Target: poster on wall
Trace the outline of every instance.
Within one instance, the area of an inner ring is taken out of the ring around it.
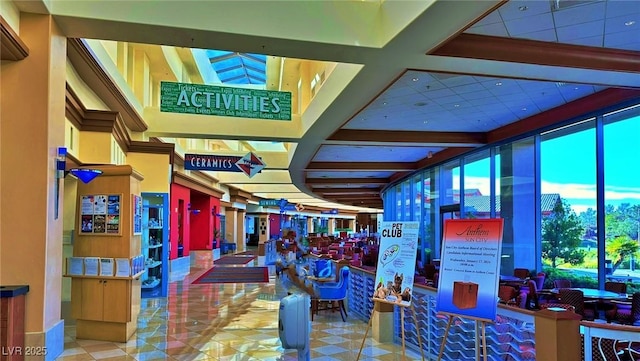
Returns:
[[[379,229],[380,235],[379,252],[375,282],[376,288],[372,298],[395,303],[404,306],[409,306],[412,298],[418,244],[419,228],[419,222],[382,222]]]
[[[105,235],[110,234],[120,234],[120,195],[83,195],[80,199],[80,219],[79,234]]]
[[[439,284],[437,296],[437,311],[487,321],[495,321],[496,317],[502,242],[503,234],[503,219],[447,219],[444,224],[441,260],[439,275]]]
[[[142,198],[137,195],[132,195],[133,219],[133,235],[140,235],[142,232],[142,213],[143,209]]]

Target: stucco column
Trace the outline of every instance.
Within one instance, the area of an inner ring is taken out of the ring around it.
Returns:
[[[314,218],[312,217],[307,217],[307,233],[313,233],[315,232],[314,225],[314,221],[313,223]],[[303,236],[302,234],[301,236]]]
[[[1,66],[0,141],[1,193],[0,200],[0,285],[29,285],[30,290],[26,297],[25,345],[37,349],[47,348],[46,360],[52,360],[62,352],[64,347],[64,323],[61,319],[63,208],[63,180],[56,182],[55,158],[58,147],[64,146],[66,64],[66,40],[51,16],[22,13],[20,22],[19,36],[29,48],[29,55],[22,61],[3,61]],[[55,212],[57,188],[59,192],[58,217]]]
[[[336,222],[335,218],[329,218],[328,221],[328,235],[333,235],[335,232],[335,228]]]
[[[270,232],[269,228],[270,224],[269,219],[269,214],[265,213],[258,215],[258,228],[259,242],[265,242],[269,240],[270,236]]]
[[[225,235],[223,235],[227,242],[237,244],[236,229],[236,225],[237,209],[232,207],[226,207],[225,212]]]
[[[237,213],[236,222],[236,229],[235,229],[237,248],[240,253],[246,250],[246,242],[247,242],[245,229],[246,219],[246,210],[242,209],[238,209]]]

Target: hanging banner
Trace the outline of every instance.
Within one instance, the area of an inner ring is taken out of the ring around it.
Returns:
[[[205,85],[201,84],[192,84],[161,81],[160,94],[160,111],[165,112],[195,114],[237,117],[271,120],[291,120],[291,93],[278,91]]]
[[[446,219],[444,225],[441,260],[439,276],[437,299],[437,311],[487,321],[496,321],[497,303],[500,273],[501,250],[503,234],[503,219]]]
[[[405,306],[409,306],[412,298],[419,232],[419,222],[381,222],[381,226],[379,229],[381,235],[379,253],[375,280],[376,286],[373,297]]]

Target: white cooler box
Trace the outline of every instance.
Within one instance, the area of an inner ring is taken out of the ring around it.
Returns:
[[[279,312],[279,320],[278,324],[279,330],[279,336],[284,349],[295,349],[302,350],[309,345],[310,329],[310,296],[306,294],[294,294],[283,298],[280,303]]]

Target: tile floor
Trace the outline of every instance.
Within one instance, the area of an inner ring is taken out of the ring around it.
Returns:
[[[214,284],[194,285],[190,283],[212,266],[212,260],[198,260],[197,264],[192,265],[191,273],[183,280],[169,283],[169,297],[143,299],[141,312],[138,319],[138,330],[127,343],[75,339],[75,326],[66,326],[65,351],[57,360],[67,361],[76,360],[230,360],[236,361],[271,360],[277,361],[298,360],[297,350],[283,350],[278,334],[278,311],[280,299],[287,295],[287,290],[275,276],[275,269],[270,265],[270,279],[268,284]],[[352,317],[343,323],[338,312],[323,312],[313,318],[311,339],[311,361],[356,360],[367,324]],[[359,360],[376,361],[403,360],[400,344],[379,344],[372,339],[370,332]],[[406,360],[420,360],[419,354],[406,349]],[[258,266],[257,260],[247,266]]]

